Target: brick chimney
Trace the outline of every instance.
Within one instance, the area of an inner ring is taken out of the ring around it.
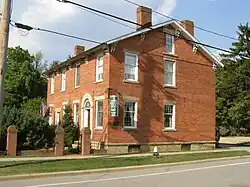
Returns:
[[[74,55],[76,56],[84,52],[85,51],[85,47],[84,46],[76,45],[74,49]]]
[[[185,20],[181,21],[181,26],[185,28],[193,37],[194,35],[194,22],[189,20]]]
[[[137,9],[137,23],[141,25],[143,26],[141,26],[137,25],[137,30],[138,30],[152,26],[152,9],[142,6],[139,6]]]

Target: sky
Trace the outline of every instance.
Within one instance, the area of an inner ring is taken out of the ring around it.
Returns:
[[[35,27],[56,31],[80,37],[102,42],[126,33],[133,31],[133,29],[126,27],[97,16],[80,8],[73,5],[58,2],[55,0],[13,0],[12,15],[11,20]],[[250,10],[250,0],[131,0],[137,3],[150,7],[154,10],[181,20],[188,19],[194,21],[195,25],[200,27],[234,37],[237,37],[236,33],[238,25],[247,23],[250,19],[249,8]],[[28,49],[31,54],[41,51],[44,56],[44,60],[51,62],[54,60],[64,61],[69,55],[73,55],[75,45],[84,45],[87,49],[94,46],[95,44],[74,39],[55,35],[54,34],[36,31],[25,32],[11,26],[10,28],[9,47],[20,46],[25,49]],[[136,20],[136,6],[128,3],[123,0],[72,0],[72,1],[104,11],[134,21]],[[195,35],[201,42],[227,49],[231,46],[233,40],[228,39],[211,34],[195,29]],[[160,15],[153,14],[153,24],[168,20]],[[217,50],[212,52],[218,54]],[[127,24],[131,27],[136,26]]]

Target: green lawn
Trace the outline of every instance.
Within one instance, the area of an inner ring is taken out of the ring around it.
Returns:
[[[225,152],[203,153],[181,154],[175,155],[161,156],[157,159],[153,158],[153,156],[136,157],[118,158],[95,158],[76,160],[65,160],[43,161],[33,161],[11,162],[0,162],[0,176],[15,175],[23,174],[40,173],[51,172],[68,171],[87,170],[92,169],[109,168],[131,166],[135,166],[151,164],[169,163],[187,161],[215,158],[229,157],[238,156],[250,155],[250,153],[245,151],[229,151]]]

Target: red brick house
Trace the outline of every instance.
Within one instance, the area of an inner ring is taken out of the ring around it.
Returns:
[[[145,27],[138,27],[136,31],[111,40],[85,51],[83,46],[75,46],[75,56],[48,71],[49,77],[47,103],[51,108],[49,120],[51,124],[58,124],[63,112],[63,107],[67,104],[72,105],[74,121],[79,124],[79,128],[89,127],[91,131],[91,140],[93,149],[100,149],[100,144],[109,153],[124,153],[132,151],[151,151],[156,144],[159,151],[174,151],[186,149],[196,150],[201,149],[213,149],[215,144],[215,80],[214,65],[224,66],[204,47],[195,45],[192,41],[197,41],[194,36],[194,25],[192,21],[184,21],[180,24],[172,20],[147,28],[151,23],[151,10],[141,6],[137,10],[137,22]]]

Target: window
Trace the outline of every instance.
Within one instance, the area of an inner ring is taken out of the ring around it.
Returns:
[[[130,53],[126,52],[125,55],[124,73],[124,80],[133,81],[138,81],[138,58],[137,54]]]
[[[51,94],[54,94],[55,84],[55,79],[54,74],[51,78]]]
[[[175,129],[175,105],[173,104],[166,104],[164,107],[164,129]]]
[[[164,85],[171,86],[175,86],[176,82],[175,84],[176,81],[175,80],[175,62],[173,61],[166,60],[164,64]]]
[[[80,104],[76,103],[74,105],[74,117],[73,121],[74,119],[74,123],[77,127],[78,126],[79,120],[79,105]]]
[[[66,71],[63,71],[61,74],[61,91],[65,91],[66,89]]]
[[[53,124],[52,111],[52,107],[49,107],[49,125],[52,125]]]
[[[55,115],[55,125],[59,125],[60,119],[60,112],[56,112]]]
[[[76,64],[75,75],[75,87],[79,87],[80,85],[80,64],[78,64],[77,66]]]
[[[66,105],[63,105],[63,109],[62,113],[63,111],[63,117],[65,114]]]
[[[137,102],[133,101],[125,101],[124,106],[124,128],[136,128],[137,124],[136,126],[137,118]]]
[[[96,66],[96,81],[102,81],[103,79],[103,56],[102,55],[97,57]]]
[[[101,100],[97,101],[96,102],[96,127],[98,128],[102,128],[103,126],[103,101]]]
[[[172,36],[168,34],[166,34],[166,53],[174,54],[174,36]]]

